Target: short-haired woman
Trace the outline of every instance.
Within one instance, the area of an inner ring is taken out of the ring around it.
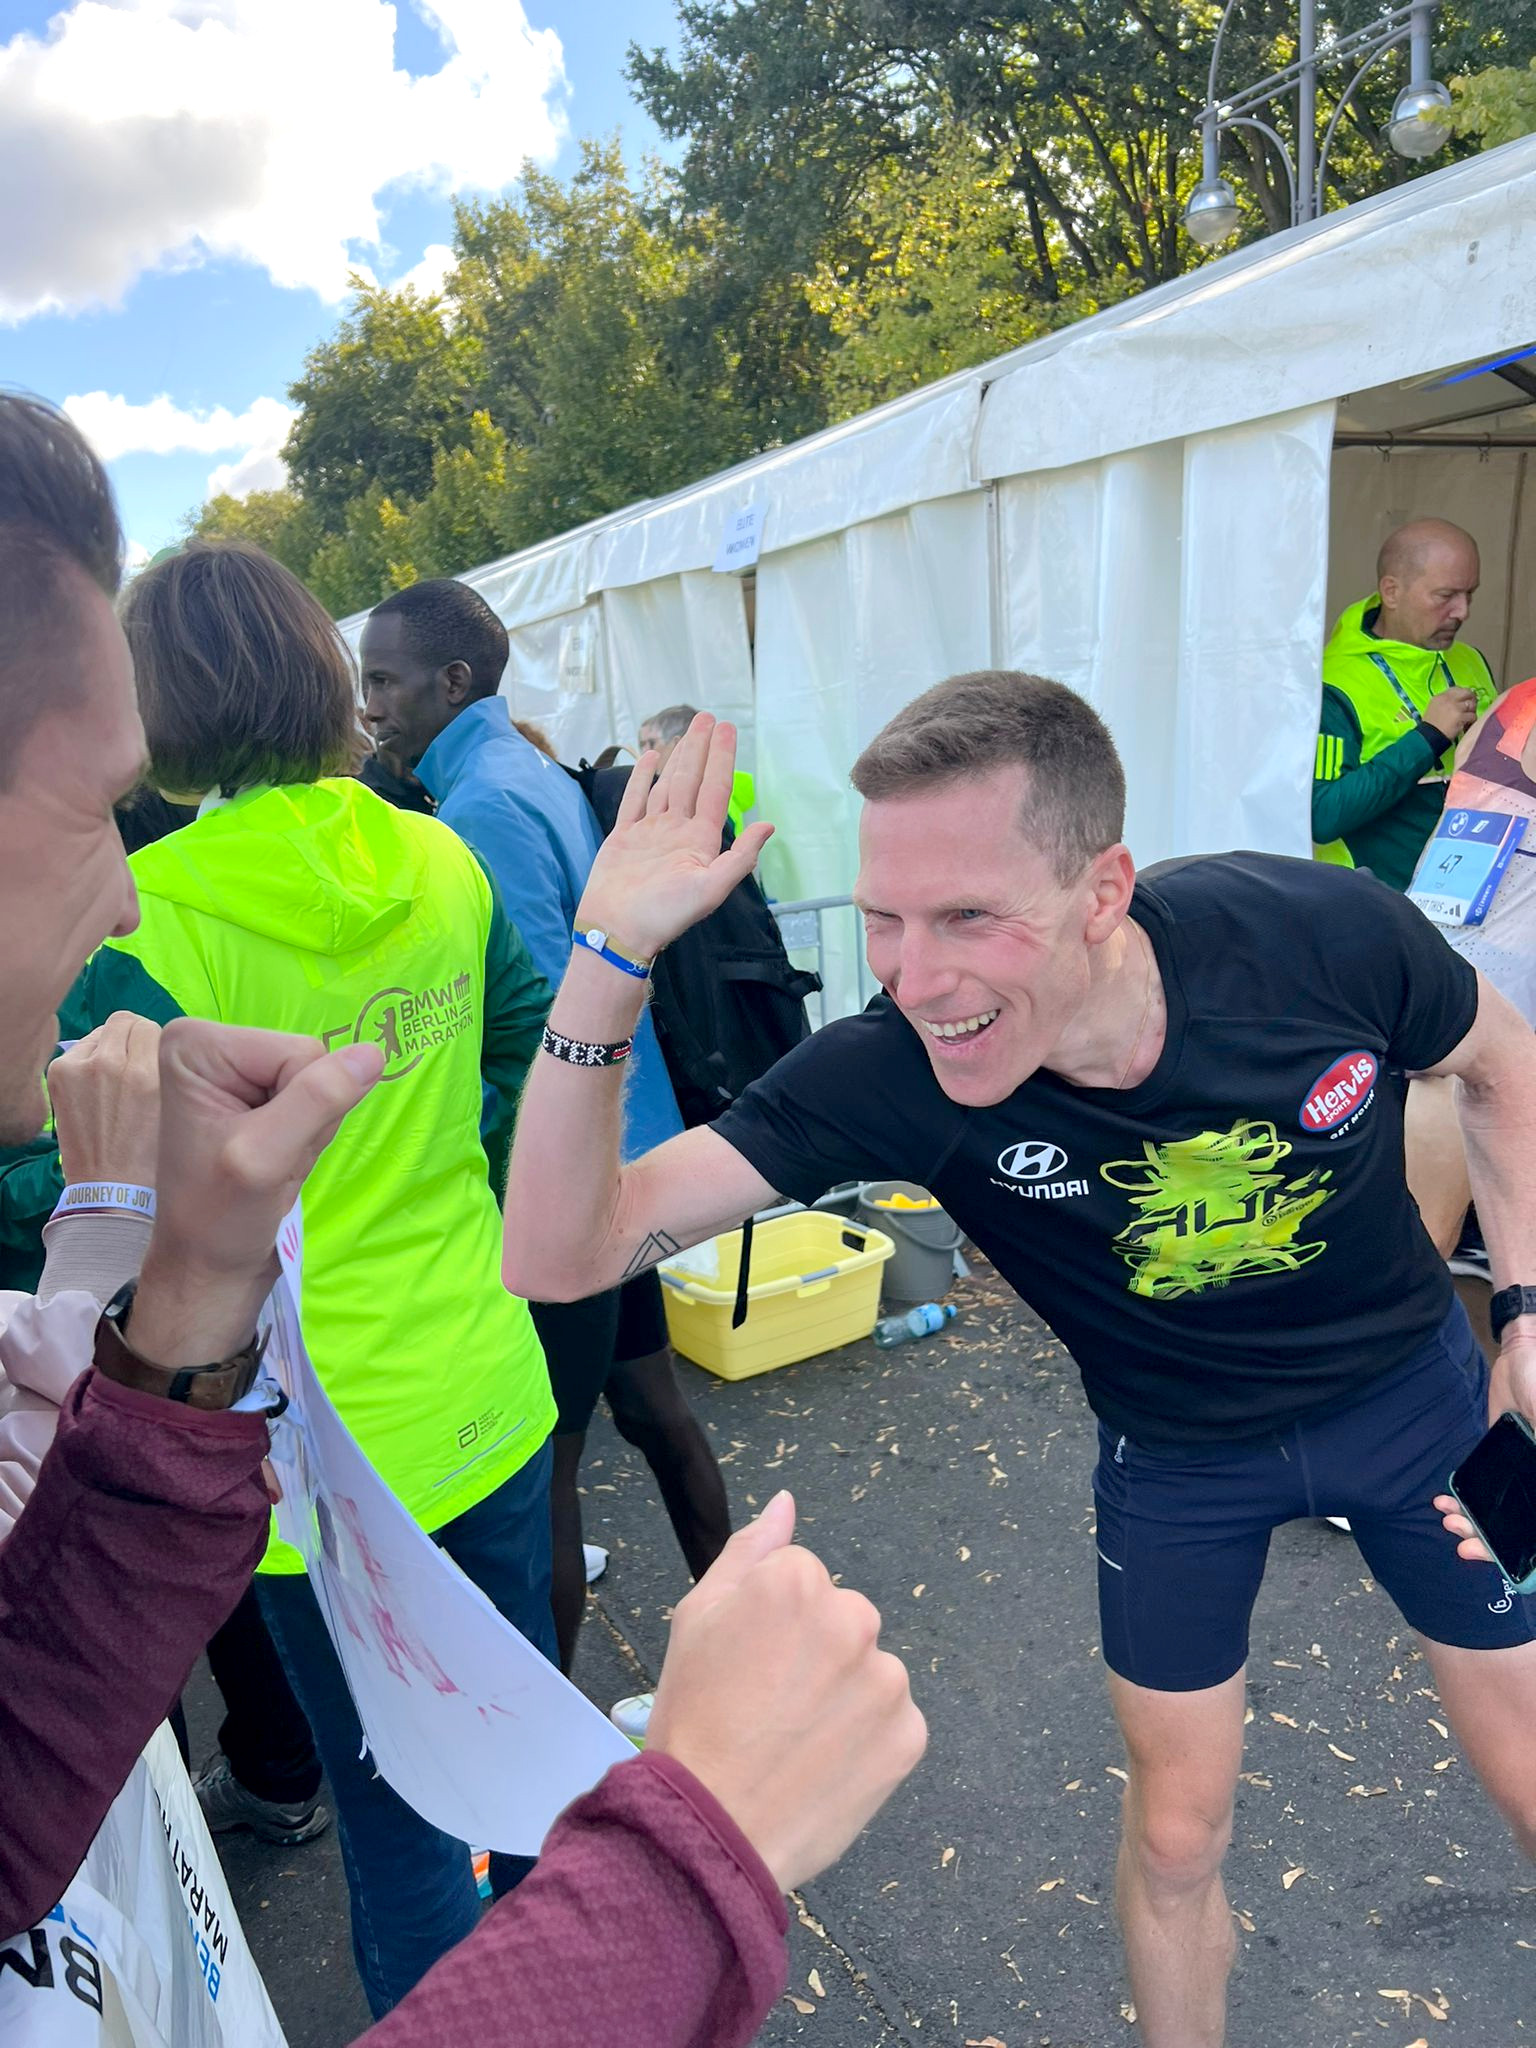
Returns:
[[[540,1347],[525,1304],[505,1293],[500,1276],[500,1215],[486,1168],[504,1172],[512,1113],[550,998],[473,852],[436,820],[392,809],[352,776],[359,749],[353,664],[329,616],[290,573],[252,547],[194,545],[141,573],[123,599],[155,787],[172,800],[198,806],[196,820],[132,857],[143,922],[96,953],[62,1013],[63,1034],[76,1037],[117,1009],[164,1021],[181,1013],[318,1036],[329,1046],[372,1038],[386,1052],[383,1078],[322,1155],[305,1188],[304,1328],[319,1378],[359,1444],[396,1495],[510,1621],[552,1658],[547,1443],[555,1413]],[[361,1758],[361,1727],[298,1553],[274,1538],[258,1571],[258,1596],[330,1776],[352,1901],[354,1950],[372,2012],[381,2016],[476,1923],[479,1905],[468,1848],[422,1821]],[[492,1084],[507,1120],[481,1144],[482,1083]],[[496,1858],[492,1885],[505,1890],[527,1865]]]

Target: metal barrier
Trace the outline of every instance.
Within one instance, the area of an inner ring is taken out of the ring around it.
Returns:
[[[849,896],[834,896],[770,904],[786,948],[800,966],[813,966],[824,982],[821,995],[807,1000],[815,1029],[843,1015],[857,1014],[878,990],[866,963],[862,919]]]

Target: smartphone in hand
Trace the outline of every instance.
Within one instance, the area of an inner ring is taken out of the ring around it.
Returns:
[[[1506,1411],[1451,1476],[1448,1487],[1515,1592],[1523,1595],[1536,1592],[1536,1433],[1522,1415]]]

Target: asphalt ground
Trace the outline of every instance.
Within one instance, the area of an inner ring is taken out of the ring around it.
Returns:
[[[1110,1899],[1122,1762],[1097,1655],[1091,1500],[1092,1428],[1070,1360],[985,1266],[955,1292],[961,1315],[942,1336],[886,1354],[865,1343],[735,1386],[683,1367],[743,1517],[784,1484],[795,1490],[804,1539],[883,1609],[886,1641],[906,1658],[932,1733],[927,1760],[840,1865],[796,1902],[789,1988],[759,2038],[829,2048],[1108,2048],[1137,2040]],[[1514,2048],[1536,2039],[1536,1872],[1520,1858],[1449,1739],[1420,1653],[1348,1537],[1313,1522],[1279,1530],[1254,1622],[1247,1755],[1226,1879],[1240,1942],[1231,1995],[1230,2048]],[[332,1833],[296,1851],[226,1836],[222,1848],[251,1944],[294,2048],[340,2048],[367,2024],[348,1949],[345,1887]],[[610,1547],[611,1568],[591,1599],[576,1678],[602,1704],[651,1682],[661,1663],[669,1605],[686,1583],[649,1471],[600,1416],[591,1433],[585,1479],[588,1538]],[[204,1675],[190,1698],[195,1746],[211,1747],[217,1704]]]

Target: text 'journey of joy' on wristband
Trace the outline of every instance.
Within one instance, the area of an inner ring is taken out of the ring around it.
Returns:
[[[112,1181],[70,1183],[65,1186],[49,1220],[70,1215],[120,1213],[131,1214],[152,1222],[156,1213],[156,1193],[153,1188]]]

